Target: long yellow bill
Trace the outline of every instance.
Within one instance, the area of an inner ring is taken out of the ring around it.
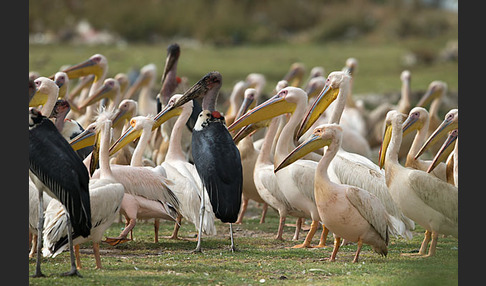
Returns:
[[[337,97],[339,93],[339,88],[332,88],[330,85],[326,84],[314,102],[309,108],[297,132],[295,140],[299,138],[314,124],[321,115]]]
[[[434,170],[435,167],[441,162],[445,161],[450,154],[453,150],[455,146],[455,143],[458,137],[458,129],[454,129],[456,130],[450,131],[448,136],[446,140],[431,162],[431,164],[427,170],[427,174]]]
[[[93,55],[93,56],[89,58],[89,59],[77,64],[70,67],[62,71],[64,72],[68,75],[69,79],[79,78],[85,76],[92,74],[96,75],[94,81],[96,81],[101,77],[103,72],[102,68],[98,65],[99,61],[99,56],[101,55]]]
[[[387,125],[384,134],[382,144],[379,151],[379,166],[381,170],[384,166],[387,149],[390,143],[391,139],[392,132],[392,128],[391,124],[389,125]]]
[[[228,128],[229,131],[237,130],[247,125],[272,118],[285,113],[293,113],[297,105],[294,103],[287,102],[280,92],[266,101],[245,113],[245,114],[233,122]]]
[[[93,146],[95,143],[95,136],[96,132],[95,129],[95,125],[93,122],[91,125],[86,128],[83,132],[79,134],[69,142],[72,148],[76,151],[83,148],[90,146]]]
[[[286,157],[274,170],[275,173],[282,169],[286,167],[310,153],[325,146],[329,146],[333,142],[329,138],[325,138],[321,135],[323,135],[322,128],[317,128],[314,132],[307,140],[303,142],[293,150]]]
[[[446,117],[446,118],[429,137],[415,156],[414,158],[416,159],[420,156],[431,146],[435,145],[441,138],[445,136],[448,132],[458,128],[458,121],[453,118],[450,118]]]

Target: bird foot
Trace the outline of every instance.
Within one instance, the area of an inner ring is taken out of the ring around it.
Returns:
[[[82,278],[83,277],[76,268],[74,268],[67,272],[62,273],[61,276],[77,276]]]
[[[313,247],[316,248],[322,248],[329,247],[327,245],[323,244],[319,244]]]
[[[315,248],[309,244],[302,243],[304,244],[299,244],[288,248],[298,249],[301,248]]]
[[[131,241],[131,239],[123,238],[110,238],[106,237],[106,239],[101,242],[104,242],[110,244],[111,246],[115,246],[126,242]]]
[[[36,273],[37,272],[29,277],[36,278],[46,277],[46,275],[45,275],[41,272]]]

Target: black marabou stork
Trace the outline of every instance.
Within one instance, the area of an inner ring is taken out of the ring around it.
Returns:
[[[52,197],[60,201],[63,205],[69,218],[67,221],[68,225],[68,237],[71,256],[71,270],[63,275],[80,275],[76,268],[73,249],[72,239],[73,235],[80,235],[86,237],[90,234],[91,224],[91,214],[89,194],[88,188],[89,178],[88,172],[84,164],[68,143],[62,136],[51,121],[34,108],[29,108],[29,175],[39,191],[39,215],[37,260],[36,271],[33,277],[39,277],[44,275],[41,272],[40,263],[42,242],[43,216],[43,192],[45,191]]]
[[[192,153],[194,164],[206,190],[207,190],[215,216],[223,222],[230,223],[231,248],[232,252],[236,250],[233,237],[232,223],[236,222],[241,205],[242,187],[242,168],[240,154],[225,124],[225,119],[215,108],[217,98],[222,82],[222,75],[218,72],[211,72],[206,75],[188,90],[184,94],[174,105],[174,107],[180,106],[188,101],[199,97],[203,97],[202,104],[202,108],[193,130],[192,137]],[[199,237],[195,252],[201,252],[200,237]],[[200,216],[204,208],[202,201]]]

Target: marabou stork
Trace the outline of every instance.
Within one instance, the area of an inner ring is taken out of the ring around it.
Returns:
[[[73,249],[72,236],[76,235],[86,237],[90,234],[91,224],[91,215],[90,202],[88,188],[89,176],[86,167],[68,143],[62,136],[51,121],[34,108],[29,108],[29,175],[39,191],[39,215],[37,260],[36,271],[33,277],[38,277],[43,276],[40,266],[40,259],[42,242],[43,218],[43,192],[46,191],[51,197],[55,198],[61,202],[65,208],[68,216],[68,234],[69,246],[71,254],[71,270],[63,275],[80,275],[76,268]]]
[[[194,164],[206,190],[207,190],[215,216],[223,222],[230,222],[231,249],[232,251],[236,250],[233,238],[232,223],[236,222],[241,205],[242,187],[243,181],[241,160],[239,151],[234,142],[225,124],[225,119],[215,108],[217,98],[222,82],[222,77],[220,73],[215,71],[207,74],[189,89],[184,94],[174,105],[174,107],[180,106],[188,101],[199,97],[203,97],[202,104],[202,110],[194,127],[192,135],[192,153]],[[194,252],[201,252],[200,239]],[[205,211],[202,205],[200,212]]]

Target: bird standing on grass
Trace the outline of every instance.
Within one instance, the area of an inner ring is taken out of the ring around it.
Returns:
[[[80,275],[76,268],[74,257],[72,237],[78,235],[86,237],[90,234],[91,226],[91,213],[88,187],[89,177],[87,169],[81,160],[68,143],[59,132],[53,123],[34,108],[29,108],[29,175],[39,191],[39,216],[36,272],[32,277],[39,277],[44,276],[41,271],[40,265],[43,223],[44,217],[43,212],[43,191],[47,192],[50,196],[60,201],[66,210],[68,229],[68,238],[71,257],[71,270],[62,275]]]
[[[203,97],[202,104],[202,110],[195,124],[192,135],[192,154],[195,167],[208,194],[216,217],[222,221],[230,224],[231,250],[235,251],[236,249],[233,238],[232,223],[236,222],[241,205],[242,187],[243,181],[241,160],[239,151],[234,142],[226,126],[224,117],[215,109],[217,97],[222,83],[222,75],[218,72],[210,72],[195,84],[188,90],[184,94],[173,106],[176,107],[182,105],[188,101],[199,97]],[[195,252],[201,252],[200,236],[196,247]],[[204,200],[202,200],[200,214],[204,214]]]

